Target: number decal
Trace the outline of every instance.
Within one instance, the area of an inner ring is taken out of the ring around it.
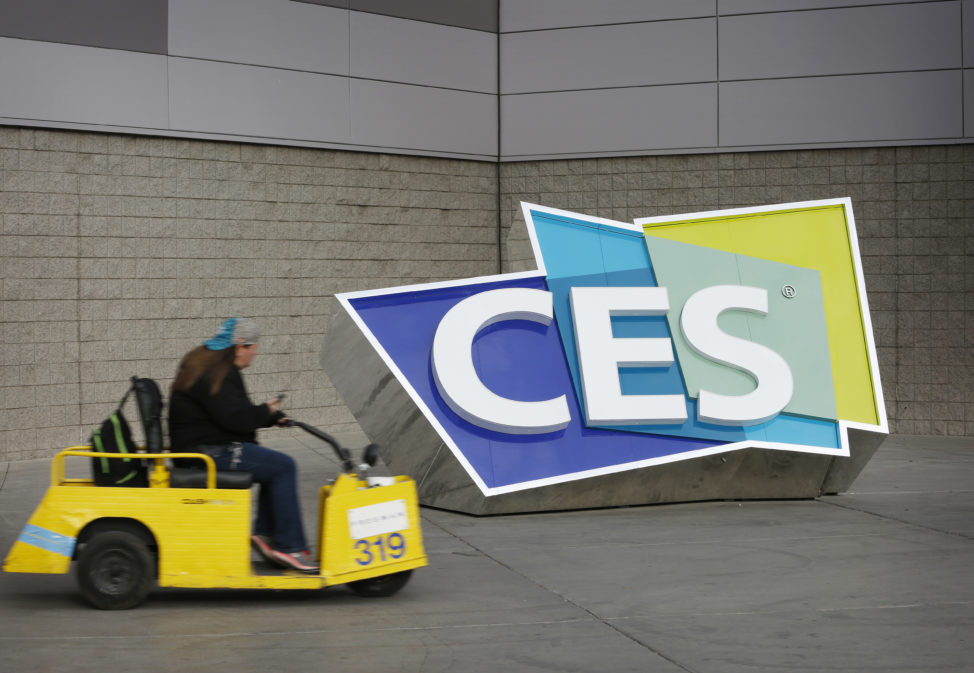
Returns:
[[[354,547],[360,553],[355,560],[359,565],[364,566],[370,565],[377,560],[382,563],[389,560],[402,558],[406,551],[406,542],[404,537],[401,533],[397,532],[388,535],[380,536],[370,539],[362,539],[355,542]]]
[[[400,559],[404,554],[406,545],[404,537],[401,533],[396,532],[388,536],[388,546],[392,559]]]
[[[361,551],[361,555],[355,560],[358,564],[363,566],[371,564],[373,560],[373,556],[369,549],[369,542],[366,540],[358,540],[354,546]]]

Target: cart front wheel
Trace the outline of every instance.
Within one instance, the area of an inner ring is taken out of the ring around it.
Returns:
[[[408,570],[367,579],[350,582],[349,586],[354,592],[360,596],[370,598],[383,597],[387,597],[392,595],[399,591],[407,582],[412,574],[412,570]]]
[[[146,545],[136,536],[124,531],[109,531],[98,534],[86,543],[77,560],[77,580],[82,594],[86,601],[96,608],[108,610],[133,608],[140,604],[149,593],[153,580],[153,559]]]

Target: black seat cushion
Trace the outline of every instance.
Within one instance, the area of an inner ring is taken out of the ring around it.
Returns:
[[[170,488],[206,488],[206,479],[207,473],[205,469],[178,467],[173,467],[170,472]],[[251,472],[235,471],[216,471],[216,487],[224,489],[246,489],[251,487],[253,483],[253,476]]]

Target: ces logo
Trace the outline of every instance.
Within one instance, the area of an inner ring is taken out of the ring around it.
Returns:
[[[848,456],[848,428],[886,431],[886,421],[850,201],[845,199],[637,220],[633,225],[524,203],[522,208],[538,271],[339,295],[339,300],[484,495],[491,495],[744,448],[763,448]]]

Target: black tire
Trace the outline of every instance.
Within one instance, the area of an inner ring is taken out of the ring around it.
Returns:
[[[399,572],[367,579],[351,582],[348,585],[355,593],[362,597],[371,598],[387,597],[392,595],[399,591],[407,582],[412,574],[412,570],[407,570]]]
[[[107,531],[95,535],[86,543],[77,560],[77,581],[81,592],[86,601],[96,608],[107,610],[118,610],[136,607],[145,599],[152,587],[154,578],[154,565],[153,558],[146,545],[139,537],[125,531]]]

